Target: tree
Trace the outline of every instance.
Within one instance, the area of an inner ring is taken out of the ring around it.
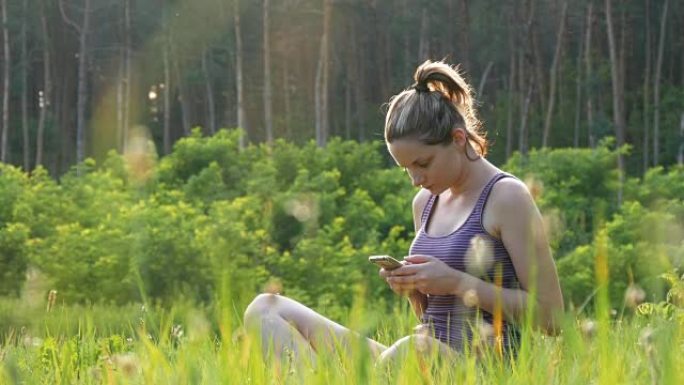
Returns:
[[[45,0],[41,0],[40,7],[41,31],[42,35],[43,71],[43,89],[40,95],[39,104],[40,113],[36,138],[36,155],[35,166],[43,165],[44,139],[44,134],[46,121],[52,102],[52,88],[51,65],[51,58],[49,46],[49,38],[45,5]]]
[[[319,56],[316,74],[315,88],[316,132],[316,143],[321,147],[325,145],[327,141],[329,133],[329,123],[328,108],[329,92],[328,88],[329,64],[329,43],[331,26],[332,0],[323,0],[323,29],[321,38]]]
[[[171,38],[168,19],[168,13],[165,8],[162,14],[162,56],[164,80],[162,93],[163,103],[163,152],[165,155],[171,153],[171,134],[170,130],[171,116],[171,74],[170,51]],[[166,0],[162,3],[166,6]]]
[[[563,44],[563,38],[565,30],[565,25],[568,5],[566,0],[563,4],[562,14],[558,29],[556,41],[556,47],[550,72],[550,81],[548,107],[547,107],[543,133],[542,147],[546,147],[548,144],[550,136],[550,131],[555,103],[556,97],[556,87],[561,53],[561,49]]]
[[[273,142],[273,126],[272,97],[271,64],[270,30],[270,0],[263,0],[263,46],[264,68],[264,90],[263,94],[264,112],[264,117],[266,136],[266,142],[270,144]]]
[[[247,125],[244,104],[244,91],[243,66],[243,57],[242,38],[240,12],[240,0],[234,0],[234,22],[236,49],[235,62],[236,71],[235,69],[236,87],[237,101],[236,105],[237,111],[237,126],[244,130],[244,134],[240,139],[240,147],[243,148],[249,140],[249,129]]]
[[[9,30],[6,0],[0,0],[0,4],[2,15],[3,45],[3,81],[2,104],[2,134],[0,148],[0,162],[7,162],[9,122],[9,103],[10,91],[9,86],[11,81],[10,78],[11,56],[9,36]]]
[[[59,7],[64,21],[76,31],[79,38],[78,67],[77,115],[76,156],[77,163],[81,163],[85,157],[86,113],[88,98],[87,72],[88,54],[89,56],[88,45],[88,37],[90,32],[91,0],[83,0],[83,7],[82,9],[83,17],[81,25],[75,23],[68,15],[64,7],[64,0],[59,0]]]
[[[24,170],[28,172],[31,168],[30,161],[30,147],[29,128],[28,105],[28,72],[29,62],[27,48],[27,24],[28,16],[27,9],[28,0],[22,0],[22,7],[21,41],[21,118],[22,126],[23,148],[23,160]]]
[[[207,106],[206,128],[209,130],[209,133],[214,134],[216,131],[216,118],[214,97],[214,93],[212,83],[212,79],[209,68],[211,61],[210,48],[206,48],[202,53],[202,72],[204,77],[205,83],[206,102]]]
[[[647,171],[650,162],[649,151],[650,142],[649,135],[650,127],[649,123],[650,119],[650,107],[649,102],[650,92],[651,68],[652,46],[650,15],[651,7],[650,0],[645,0],[645,67],[643,79],[643,134],[643,174]]]
[[[618,56],[617,49],[617,45],[612,16],[612,0],[605,0],[605,4],[606,22],[608,38],[610,59],[613,99],[613,122],[617,143],[617,147],[620,148],[625,144],[625,126],[626,128],[625,114],[624,79],[622,73],[622,69],[624,65],[623,59],[623,55]],[[618,152],[617,163],[618,161],[618,171],[620,174],[620,186],[622,186],[625,171],[624,156],[621,152]],[[621,187],[618,191],[618,202],[621,203],[622,199]]]
[[[663,61],[664,47],[666,36],[666,27],[668,7],[669,0],[665,0],[663,7],[660,23],[660,29],[657,60],[656,65],[654,79],[654,99],[653,110],[654,108],[653,141],[654,145],[653,150],[653,164],[654,166],[659,164],[660,145],[659,146],[660,138],[660,87]]]

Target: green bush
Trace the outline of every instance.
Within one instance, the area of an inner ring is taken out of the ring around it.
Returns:
[[[324,149],[311,142],[299,146],[282,140],[239,148],[239,131],[222,130],[212,137],[203,137],[198,130],[177,142],[172,153],[158,161],[149,153],[141,170],[138,160],[111,153],[100,166],[90,159],[55,181],[41,168],[28,175],[10,166],[0,165],[0,265],[2,294],[19,293],[28,265],[38,268],[65,302],[90,302],[173,301],[177,298],[210,302],[221,292],[230,291],[246,302],[260,290],[281,291],[332,315],[342,315],[361,288],[387,304],[395,297],[367,261],[368,254],[389,254],[401,259],[406,254],[414,233],[410,203],[416,190],[401,169],[385,165],[385,150],[380,142],[362,143],[332,139]],[[549,225],[550,237],[566,299],[578,306],[591,298],[596,286],[594,275],[595,232],[606,233],[613,305],[619,307],[625,287],[634,282],[647,289],[651,299],[661,298],[666,290],[657,275],[682,264],[684,167],[650,169],[643,179],[629,177],[623,187],[623,205],[617,206],[616,150],[606,141],[595,149],[555,149],[533,150],[525,157],[515,154],[504,167],[528,183]]]

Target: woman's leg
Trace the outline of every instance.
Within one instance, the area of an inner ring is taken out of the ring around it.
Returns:
[[[275,294],[259,294],[247,308],[244,315],[244,324],[247,329],[260,332],[263,351],[265,355],[272,346],[275,356],[281,356],[285,348],[290,349],[296,356],[307,355],[312,358],[317,350],[324,349],[333,349],[337,344],[348,347],[352,338],[359,338],[358,334],[317,313],[311,309],[289,298]],[[387,347],[371,339],[365,338],[373,357],[378,357]]]
[[[382,352],[377,359],[377,365],[382,366],[399,362],[403,360],[410,351],[414,351],[420,358],[425,358],[435,354],[439,357],[448,359],[456,356],[456,352],[446,344],[429,335],[423,334],[413,334],[400,339]]]

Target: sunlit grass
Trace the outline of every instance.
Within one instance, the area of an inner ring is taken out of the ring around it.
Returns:
[[[490,353],[467,353],[451,359],[409,353],[405,359],[390,367],[376,367],[363,343],[351,343],[349,354],[339,347],[332,352],[319,354],[314,363],[304,360],[296,361],[289,355],[276,359],[262,359],[259,341],[242,331],[239,310],[231,306],[199,307],[180,302],[174,306],[143,308],[140,304],[121,307],[99,305],[87,306],[66,306],[57,304],[47,313],[45,306],[31,308],[16,300],[0,300],[3,319],[0,353],[0,384],[328,384],[535,384],[539,383],[576,384],[682,384],[684,377],[680,369],[684,364],[684,326],[676,320],[668,320],[662,316],[638,317],[626,311],[624,315],[598,314],[589,322],[571,314],[565,316],[562,335],[549,338],[525,327],[519,352],[513,360],[503,360]],[[342,322],[387,344],[409,333],[415,324],[408,308],[404,304],[388,314],[379,314],[376,304],[359,300]],[[227,305],[231,301],[216,301]]]

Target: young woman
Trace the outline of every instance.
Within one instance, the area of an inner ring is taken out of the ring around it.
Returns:
[[[442,62],[425,61],[415,72],[414,85],[390,99],[385,126],[385,138],[388,149],[396,163],[406,171],[415,186],[421,187],[413,201],[413,213],[416,235],[402,267],[389,271],[381,269],[380,274],[395,292],[408,298],[414,311],[421,321],[420,333],[401,339],[389,347],[367,338],[371,352],[381,360],[388,360],[405,351],[409,345],[446,352],[461,351],[467,348],[483,325],[492,331],[494,347],[502,354],[515,348],[518,337],[516,325],[532,309],[533,321],[538,328],[550,334],[558,332],[557,316],[563,311],[563,302],[554,261],[551,256],[541,216],[525,184],[500,170],[485,159],[487,144],[475,114],[470,87],[455,69]],[[260,329],[264,348],[272,345],[277,355],[286,347],[297,354],[315,355],[316,350],[330,347],[335,342],[344,344],[357,334],[295,301],[279,295],[261,294],[251,303],[245,313],[245,326]]]

